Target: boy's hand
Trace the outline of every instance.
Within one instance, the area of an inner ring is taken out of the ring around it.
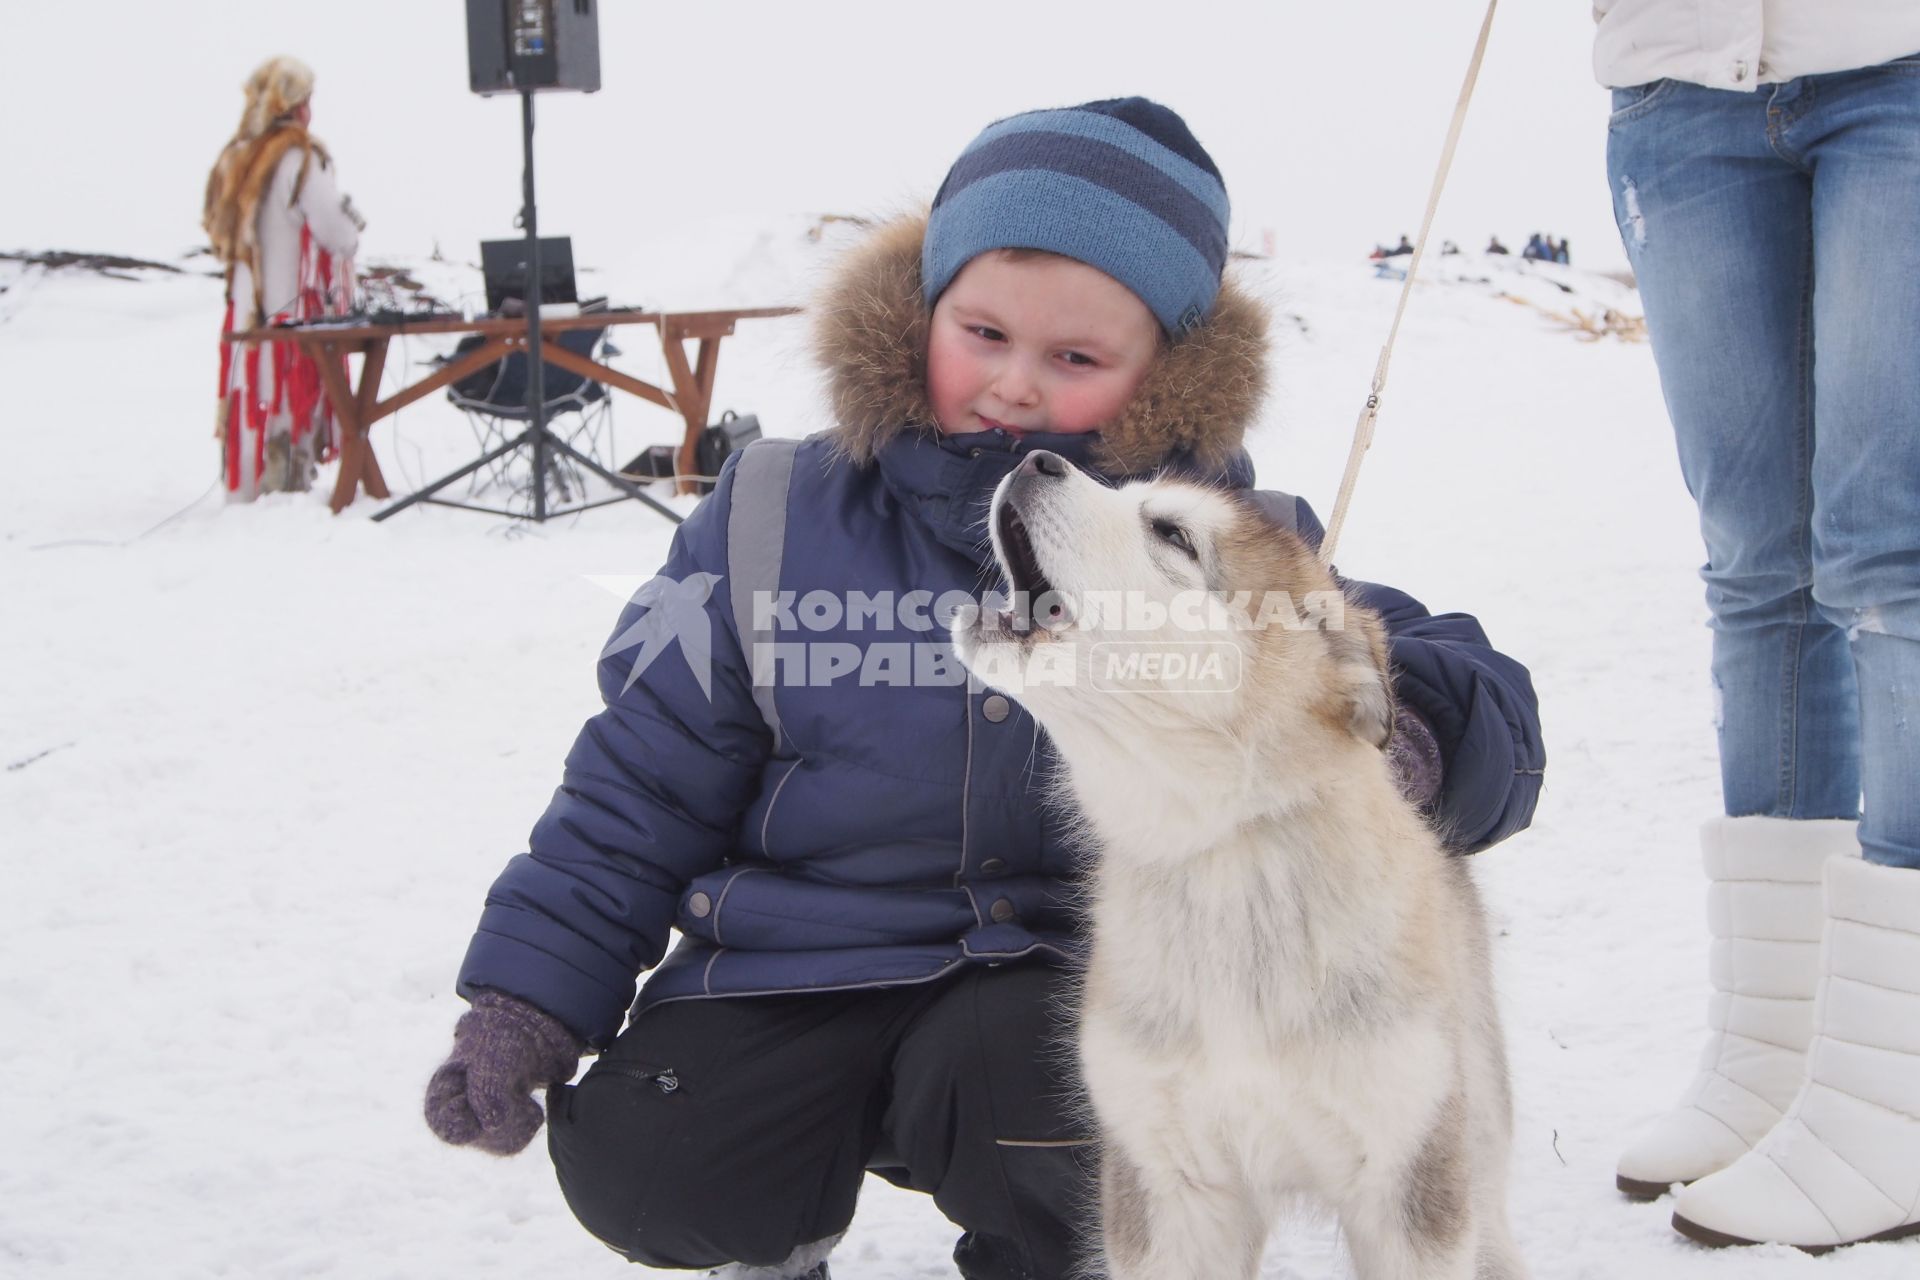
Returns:
[[[539,1130],[545,1116],[530,1094],[536,1088],[563,1083],[571,1078],[585,1047],[562,1024],[534,1006],[500,993],[482,992],[456,1025],[454,1051],[430,1079],[425,1102],[425,1120],[436,1135],[454,1145],[474,1145],[493,1154],[510,1155],[521,1151]]]
[[[1388,754],[1394,780],[1403,797],[1423,811],[1430,810],[1439,794],[1444,777],[1444,768],[1437,740],[1432,730],[1418,714],[1402,704],[1396,707],[1394,732],[1388,746]]]

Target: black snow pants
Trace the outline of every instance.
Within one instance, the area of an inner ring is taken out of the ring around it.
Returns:
[[[704,1268],[735,1261],[766,1267],[783,1261],[800,1245],[835,1235],[848,1227],[865,1171],[931,1195],[939,1209],[963,1231],[953,1257],[966,1280],[1066,1280],[1091,1238],[1096,1151],[1079,1116],[1059,1004],[1065,977],[1046,965],[977,968],[930,984],[843,992],[689,1000],[653,1006],[632,1023],[576,1084],[549,1094],[550,1148],[568,1205],[589,1231],[632,1261],[663,1268]]]

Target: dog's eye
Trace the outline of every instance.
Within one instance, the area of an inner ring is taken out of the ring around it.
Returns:
[[[1159,538],[1178,549],[1191,559],[1198,561],[1197,551],[1185,530],[1174,521],[1155,517],[1151,522],[1153,532]]]

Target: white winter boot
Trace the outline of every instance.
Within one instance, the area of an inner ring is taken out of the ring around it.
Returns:
[[[1786,1243],[1815,1253],[1857,1242],[1920,1234],[1920,870],[1887,867],[1840,857],[1826,867],[1827,922],[1807,1078],[1782,1119],[1746,1156],[1679,1193],[1673,1223],[1680,1232],[1708,1244]]]
[[[1859,856],[1856,823],[1850,820],[1795,820],[1752,816],[1714,819],[1702,829],[1701,840],[1709,880],[1710,974],[1709,1034],[1698,1072],[1677,1105],[1630,1145],[1618,1162],[1616,1184],[1628,1196],[1651,1199],[1727,1166],[1757,1143],[1780,1119],[1802,1083],[1819,970],[1819,948],[1824,922],[1821,870],[1831,856]]]
[[[827,1238],[798,1246],[785,1261],[770,1267],[750,1266],[739,1263],[733,1263],[706,1273],[717,1280],[831,1280],[827,1259],[834,1248],[844,1236],[843,1232]]]

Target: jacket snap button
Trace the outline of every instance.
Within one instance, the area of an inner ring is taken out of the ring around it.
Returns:
[[[989,722],[998,723],[1004,721],[1010,713],[1010,703],[1003,695],[995,694],[986,698],[982,708],[984,716]]]
[[[1004,898],[994,901],[990,913],[992,920],[997,923],[1005,923],[1014,919],[1016,915],[1015,909],[1010,900]]]
[[[710,914],[712,907],[712,901],[709,895],[704,892],[696,892],[689,897],[687,904],[689,913],[696,918],[705,918]]]
[[[1001,874],[1006,870],[1006,864],[1004,860],[999,858],[990,858],[981,863],[980,872],[985,875],[994,876]]]

